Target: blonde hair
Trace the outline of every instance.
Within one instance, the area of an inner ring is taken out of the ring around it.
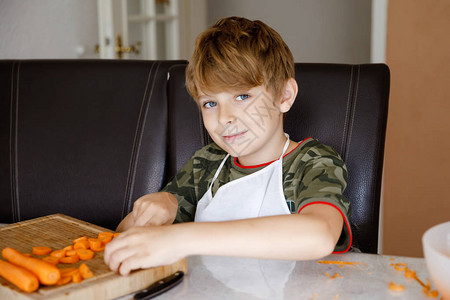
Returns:
[[[293,55],[286,44],[278,33],[266,24],[258,20],[253,21],[238,17],[229,17],[220,20],[214,25],[201,34],[197,39],[193,55],[186,70],[186,84],[188,91],[194,99],[198,100],[200,93],[216,92],[235,90],[246,90],[256,86],[264,85],[276,100],[281,95],[282,89],[287,79],[295,76]]]

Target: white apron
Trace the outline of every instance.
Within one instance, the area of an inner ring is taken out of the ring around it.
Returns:
[[[283,191],[282,168],[282,158],[286,151],[289,145],[289,136],[286,134],[287,139],[280,157],[269,165],[256,172],[225,184],[218,189],[213,198],[211,189],[229,155],[225,157],[215,174],[211,183],[207,191],[202,198],[198,201],[195,217],[195,222],[225,221],[252,218],[266,216],[291,214],[287,205]]]

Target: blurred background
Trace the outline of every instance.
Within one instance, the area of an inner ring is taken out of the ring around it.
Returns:
[[[431,226],[450,220],[450,195],[444,190],[450,180],[450,48],[450,0],[425,1],[421,0],[242,0],[47,0],[0,0],[0,59],[190,59],[196,36],[220,18],[233,15],[262,20],[281,34],[293,53],[296,62],[316,62],[357,64],[372,63],[387,63],[391,70],[391,89],[385,159],[380,227],[380,254],[422,257],[421,235]]]

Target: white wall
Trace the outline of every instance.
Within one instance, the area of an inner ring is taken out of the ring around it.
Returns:
[[[280,0],[276,1],[270,0],[209,0],[208,5],[208,24],[212,24],[221,17],[237,15],[251,19],[260,19],[279,32],[292,51],[296,62],[320,62],[343,63],[370,63],[371,0]]]
[[[94,51],[94,47],[98,42],[97,9],[97,1],[90,0],[0,0],[0,59],[56,58],[95,58],[99,56]],[[79,47],[79,51],[84,49],[84,53],[77,53]]]

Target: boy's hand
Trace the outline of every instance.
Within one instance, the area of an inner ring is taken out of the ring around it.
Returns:
[[[104,258],[105,263],[114,271],[118,272],[122,275],[128,275],[131,270],[139,269],[171,264],[184,257],[182,253],[182,248],[178,249],[177,246],[183,245],[182,244],[175,233],[175,231],[171,229],[177,226],[156,226],[134,227],[118,236],[105,247]]]
[[[136,226],[159,225],[165,225],[172,224],[176,217],[178,206],[178,201],[172,194],[165,192],[161,192],[157,193],[149,194],[138,199],[134,204],[133,211],[121,222],[117,228],[117,231],[124,231]]]

